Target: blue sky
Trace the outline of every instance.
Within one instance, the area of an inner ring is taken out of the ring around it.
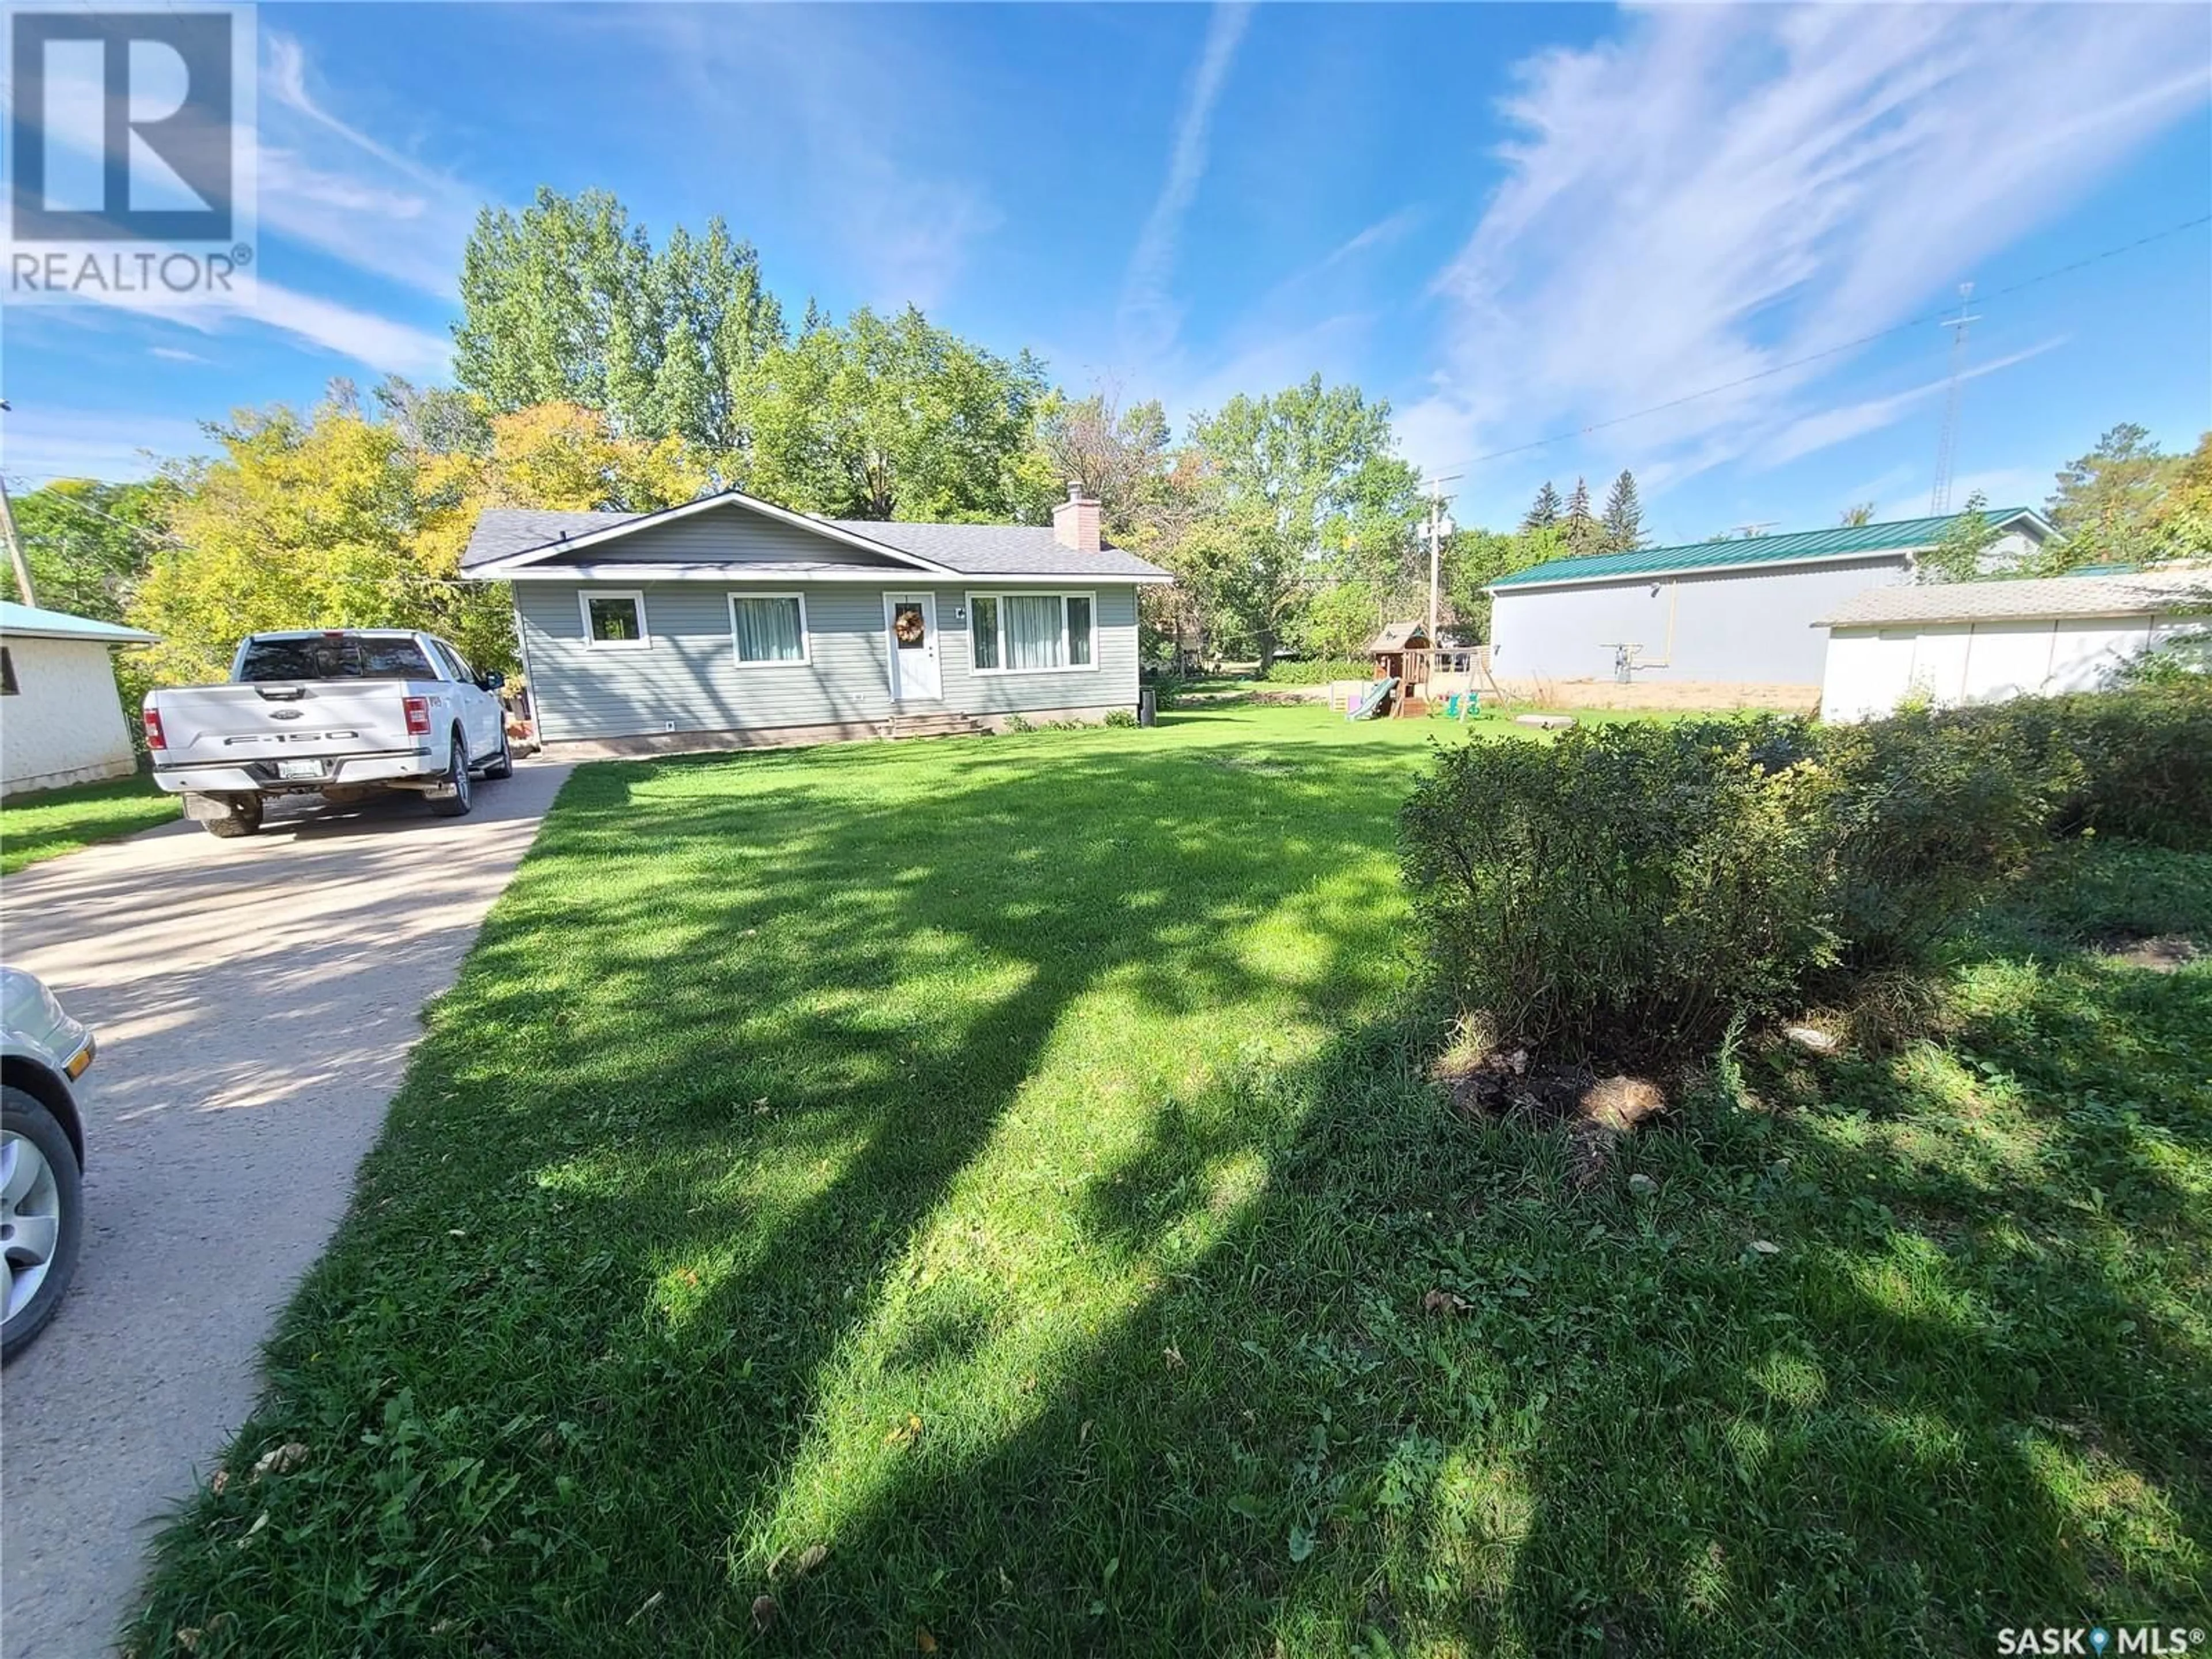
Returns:
[[[2212,212],[2212,12],[2200,6],[1530,7],[426,7],[332,4],[260,7],[260,298],[246,313],[151,315],[89,306],[11,310],[3,320],[6,471],[18,488],[58,474],[129,475],[158,454],[202,447],[196,423],[247,404],[313,401],[331,376],[442,378],[459,246],[481,204],[521,204],[538,185],[612,190],[655,232],[719,213],[754,244],[787,307],[921,304],[935,319],[1005,353],[1032,347],[1070,388],[1164,398],[1176,417],[1318,372],[1391,400],[1409,457],[1455,472],[1462,522],[1511,520],[1540,481],[1637,471],[1656,535],[1690,540],[1749,521],[1821,525],[1858,500],[1897,517],[1924,510],[1941,418],[1948,335],[1929,322],[1794,368],[1794,359],[1945,310],[1962,280],[1978,283],[1954,495],[2040,502],[2054,469],[2116,421],[2138,420],[2176,448],[2212,424],[2212,226],[2006,295],[2008,286]],[[1735,389],[1526,453],[1479,458],[1750,375]]]

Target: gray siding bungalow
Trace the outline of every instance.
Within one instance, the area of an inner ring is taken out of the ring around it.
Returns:
[[[551,752],[588,755],[715,749],[1001,728],[1010,718],[1097,720],[1138,702],[1137,589],[1171,580],[1165,571],[1100,540],[1098,502],[1071,494],[1049,527],[832,520],[799,514],[732,490],[662,512],[638,514],[489,509],[480,516],[461,562],[464,579],[511,583],[518,637],[540,738]]]
[[[1516,685],[1619,679],[1721,689],[1751,686],[1797,693],[1809,708],[1823,679],[1826,642],[1813,624],[1863,592],[1916,580],[1918,556],[1940,544],[1959,515],[1939,516],[1561,559],[1507,575],[1487,587],[1493,601],[1491,669],[1497,679]],[[2054,534],[2048,522],[2030,508],[1985,513],[1995,538],[1984,559],[1993,568],[2015,562]]]

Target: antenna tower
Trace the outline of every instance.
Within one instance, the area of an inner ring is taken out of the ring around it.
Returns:
[[[1949,507],[1961,389],[1969,325],[1981,319],[1968,313],[1968,302],[1974,285],[1970,282],[1960,284],[1960,308],[1958,315],[1942,324],[1953,330],[1949,375],[1929,507],[1930,517],[1948,514]]]

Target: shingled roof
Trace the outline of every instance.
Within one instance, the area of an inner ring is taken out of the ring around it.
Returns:
[[[1855,596],[1813,626],[1835,628],[2201,613],[2212,612],[2212,568],[2038,579],[1999,579],[1878,587]]]
[[[817,524],[842,540],[852,537],[965,576],[1057,576],[1161,580],[1169,573],[1124,550],[1106,544],[1097,553],[1085,553],[1060,544],[1050,526],[831,520],[787,513],[732,494],[726,497],[732,506],[757,505],[801,527]],[[653,521],[710,506],[704,501],[665,513],[635,514],[493,508],[481,513],[459,564],[465,574],[495,575],[487,567],[532,554],[558,555],[562,544],[629,526],[642,530]]]

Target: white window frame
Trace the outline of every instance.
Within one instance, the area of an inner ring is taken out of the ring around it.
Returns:
[[[1097,672],[1099,665],[1101,627],[1099,608],[1095,590],[1018,588],[969,590],[964,598],[969,645],[965,661],[968,673],[979,677],[1079,674]],[[1017,668],[1006,665],[1009,653],[1005,628],[1006,599],[1016,597],[1058,599],[1061,605],[1061,665],[1045,668]],[[978,668],[975,664],[974,637],[975,601],[979,599],[991,599],[997,605],[996,638],[1000,666]],[[1066,602],[1073,598],[1087,600],[1091,613],[1091,661],[1076,665],[1069,659],[1071,641],[1067,623]]]
[[[639,650],[650,648],[652,641],[643,589],[579,588],[578,597],[583,641],[588,650]],[[597,638],[592,631],[590,605],[593,599],[629,599],[634,604],[640,636],[635,640],[608,640]]]
[[[727,594],[730,631],[733,660],[737,667],[745,671],[788,669],[811,666],[811,637],[804,592],[794,591],[731,590]],[[749,661],[742,658],[735,622],[735,604],[738,599],[791,599],[798,604],[802,655],[799,658]]]

